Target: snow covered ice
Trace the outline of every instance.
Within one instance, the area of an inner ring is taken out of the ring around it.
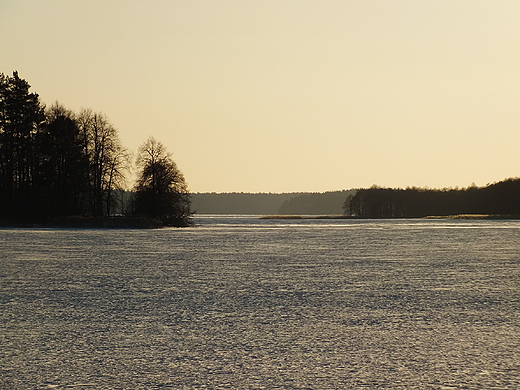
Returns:
[[[197,217],[195,227],[183,229],[136,230],[44,229],[0,229],[0,389],[345,389],[350,388],[429,389],[516,389],[520,387],[520,221],[376,220],[261,220],[250,217]]]

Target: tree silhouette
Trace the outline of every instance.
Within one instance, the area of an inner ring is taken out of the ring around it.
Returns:
[[[129,154],[122,146],[116,130],[105,115],[96,113],[89,109],[83,109],[78,116],[78,121],[84,154],[88,160],[87,174],[88,180],[88,196],[91,215],[99,217],[105,215],[110,216],[112,203],[112,194],[114,190],[121,188],[124,181],[124,171],[128,168],[129,162]]]
[[[135,190],[134,209],[136,215],[159,219],[166,225],[179,226],[185,226],[190,223],[190,199],[188,189],[183,175],[162,143],[150,137],[139,149],[136,163],[140,171]]]
[[[15,70],[12,77],[0,74],[0,200],[1,214],[8,216],[28,217],[34,212],[35,198],[34,185],[38,171],[38,156],[36,152],[36,138],[39,127],[44,119],[44,113],[37,94],[29,92],[30,87],[29,83],[19,77]]]
[[[58,223],[69,220],[99,221],[106,225],[105,217],[111,217],[118,200],[123,204],[125,196],[125,174],[131,168],[130,153],[122,146],[117,131],[105,115],[85,108],[77,114],[56,103],[47,109],[41,105],[37,94],[29,92],[30,85],[14,71],[12,77],[0,73],[0,222],[5,223]],[[162,144],[151,138],[140,148],[138,162],[142,170],[136,186],[135,213],[147,217],[157,218],[167,225],[187,225],[190,221],[190,199],[184,178]],[[127,210],[120,206],[120,214],[126,214]]]
[[[520,216],[520,179],[512,178],[480,188],[473,185],[464,189],[428,189],[414,188],[398,189],[374,187],[366,189],[359,189],[353,197],[347,198],[343,206],[346,214],[363,218],[411,218],[431,216],[444,216],[460,214],[483,214],[509,216]]]
[[[41,164],[40,170],[41,174],[39,186],[41,199],[40,203],[41,213],[45,216],[61,216],[80,215],[84,214],[86,205],[84,197],[87,187],[88,160],[84,154],[78,125],[74,113],[60,105],[56,103],[46,110],[46,122],[40,133],[39,139]]]

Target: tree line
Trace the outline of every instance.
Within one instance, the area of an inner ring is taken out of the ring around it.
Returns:
[[[11,77],[0,73],[0,220],[11,222],[46,222],[58,217],[80,216],[85,217],[105,218],[120,214],[129,216],[157,219],[161,224],[184,225],[190,222],[190,198],[185,178],[162,143],[150,137],[139,149],[136,160],[139,173],[129,205],[122,204],[124,191],[128,186],[127,177],[132,165],[132,155],[122,144],[116,129],[104,114],[85,109],[76,113],[57,103],[47,107],[41,103],[38,94],[30,92],[30,84],[15,71]]]
[[[401,189],[374,187],[366,189],[358,189],[355,195],[349,195],[344,203],[344,214],[361,218],[411,218],[431,216],[445,216],[461,214],[478,214],[512,216],[520,216],[520,178],[511,178],[483,187],[472,186],[462,189],[437,189],[411,188]]]
[[[301,192],[295,193],[191,193],[192,209],[201,214],[239,214],[262,215],[340,215],[343,213],[342,206],[346,196],[351,193],[355,193],[355,191],[332,191],[320,193]]]
[[[342,213],[342,202],[347,195],[355,193],[355,191],[349,191],[344,190],[340,191],[332,191],[320,193],[307,193],[299,194],[284,202],[281,206],[278,212],[279,215],[337,215]]]

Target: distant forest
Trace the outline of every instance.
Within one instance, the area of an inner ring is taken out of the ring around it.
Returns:
[[[274,214],[289,215],[293,214],[304,215],[328,215],[332,214],[341,215],[343,211],[342,207],[346,197],[350,194],[355,194],[355,191],[332,191],[334,192],[314,193],[284,193],[280,194],[274,193],[195,193],[191,194],[192,204],[192,209],[195,213],[202,214],[244,214],[261,215]]]
[[[302,215],[343,215],[356,218],[418,218],[432,216],[446,216],[464,214],[479,214],[516,217],[520,217],[520,178],[511,178],[482,187],[472,186],[460,189],[456,188],[434,189],[411,187],[404,189],[374,186],[367,188],[319,193],[286,193],[282,194],[260,193],[199,193],[191,194],[194,213],[202,214]]]
[[[353,195],[348,196],[343,206],[345,215],[363,218],[412,218],[432,216],[445,216],[461,214],[479,214],[509,216],[516,217],[520,216],[520,178],[511,178],[483,187],[472,186],[462,189],[439,189],[409,188],[403,189],[383,188],[375,186],[367,189],[360,189]]]

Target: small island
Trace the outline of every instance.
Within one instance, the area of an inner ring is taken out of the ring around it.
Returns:
[[[52,226],[117,228],[135,227],[187,226],[191,223],[190,196],[184,177],[163,144],[151,137],[139,148],[135,162],[137,170],[137,179],[133,187],[128,185],[127,179],[132,163],[132,154],[122,146],[116,129],[104,114],[84,108],[77,114],[57,102],[48,107],[41,103],[38,94],[30,92],[30,85],[14,71],[12,76],[0,74],[0,226]]]

